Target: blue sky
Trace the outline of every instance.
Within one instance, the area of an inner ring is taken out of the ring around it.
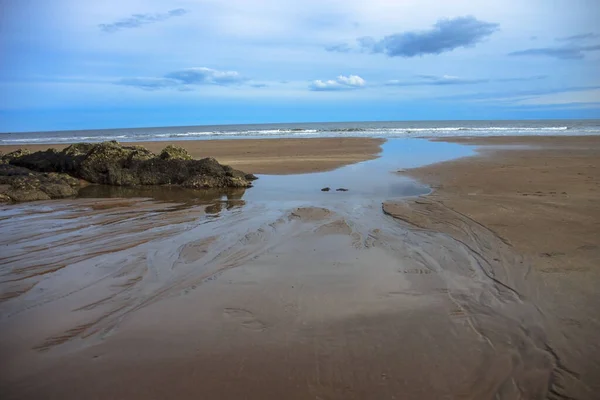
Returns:
[[[597,26],[600,0],[403,0],[302,0],[106,0],[93,2],[77,0],[0,0],[0,132],[17,131],[241,123],[376,120],[583,118],[600,118],[600,30]]]

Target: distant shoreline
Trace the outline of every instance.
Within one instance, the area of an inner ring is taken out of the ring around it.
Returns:
[[[85,128],[75,129],[12,131],[8,131],[0,132],[0,135],[19,134],[71,132],[110,131],[135,130],[163,129],[204,128],[227,127],[259,127],[264,126],[297,127],[328,124],[350,125],[357,124],[420,124],[424,123],[431,124],[438,124],[447,123],[451,124],[460,123],[502,123],[523,122],[527,123],[534,122],[544,123],[561,122],[567,123],[575,121],[595,122],[600,124],[600,119],[596,118],[572,118],[570,119],[482,119],[469,120],[465,119],[449,120],[408,120],[354,121],[322,121],[300,122],[274,122],[252,123],[212,124],[182,125],[124,127],[112,128]]]
[[[123,142],[137,142],[187,140],[269,139],[314,138],[343,138],[356,137],[379,138],[481,136],[499,136],[600,135],[600,120],[534,120],[494,121],[482,120],[480,121],[421,121],[387,122],[299,123],[235,125],[214,125],[107,129],[10,133],[0,134],[0,145],[45,144],[88,142],[97,142],[109,140],[115,140]]]

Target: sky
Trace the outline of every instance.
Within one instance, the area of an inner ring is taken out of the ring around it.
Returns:
[[[0,132],[277,122],[486,119],[600,118],[600,29],[596,23],[600,14],[599,0],[243,0],[51,0],[0,0]]]

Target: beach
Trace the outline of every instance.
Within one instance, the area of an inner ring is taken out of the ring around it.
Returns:
[[[196,158],[209,156],[260,177],[253,188],[201,196],[188,191],[117,191],[102,199],[94,192],[81,198],[0,206],[1,281],[0,286],[1,371],[0,390],[4,398],[53,398],[362,399],[399,399],[454,398],[497,399],[596,398],[600,373],[600,321],[596,318],[600,297],[596,289],[600,278],[600,136],[503,137],[410,139],[350,138],[244,139],[204,141],[136,142],[156,152],[169,143],[182,145]],[[35,150],[65,146],[43,144],[25,147]]]
[[[290,138],[274,140],[270,139],[189,140],[126,142],[122,144],[142,146],[153,152],[158,153],[169,144],[180,146],[187,150],[193,158],[215,157],[222,163],[240,169],[259,174],[279,174],[302,173],[331,170],[348,164],[375,158],[379,150],[379,146],[384,140],[373,138],[314,138],[310,139]],[[62,143],[55,144],[0,145],[0,151],[7,153],[20,148],[32,151],[41,151],[51,148],[61,150],[69,145]]]
[[[469,230],[479,227],[484,228],[523,257],[523,264],[532,270],[526,275],[531,287],[529,294],[548,320],[545,331],[548,336],[548,345],[554,348],[565,370],[558,375],[565,394],[573,398],[593,398],[598,391],[598,378],[600,374],[600,348],[594,338],[600,334],[600,321],[593,316],[600,305],[600,296],[598,292],[600,252],[600,137],[491,137],[443,139],[452,142],[484,146],[479,155],[407,171],[410,175],[434,187],[433,193],[425,198],[403,204],[388,204],[383,208],[392,215],[422,228],[439,230],[462,239],[469,236]]]

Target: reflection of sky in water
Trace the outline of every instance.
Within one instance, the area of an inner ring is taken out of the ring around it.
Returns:
[[[474,150],[470,147],[453,143],[433,142],[421,139],[388,139],[382,146],[382,152],[379,158],[372,160],[350,165],[328,172],[288,175],[260,175],[260,179],[254,182],[254,187],[249,189],[192,190],[179,187],[152,186],[124,187],[101,185],[91,185],[79,191],[79,197],[97,198],[112,197],[126,198],[139,197],[188,204],[217,204],[221,208],[238,207],[247,202],[285,202],[288,207],[296,201],[304,205],[308,200],[314,203],[345,202],[352,204],[364,204],[364,200],[373,200],[377,202],[405,196],[413,196],[429,193],[429,188],[412,179],[395,173],[400,169],[417,167],[473,154]],[[349,192],[337,192],[336,188],[346,188]],[[324,187],[330,187],[330,192],[321,192]]]
[[[333,171],[317,173],[290,175],[260,175],[260,179],[255,182],[255,187],[247,191],[243,198],[248,201],[276,200],[305,200],[316,199],[323,200],[337,198],[353,198],[386,199],[404,196],[410,196],[428,193],[429,189],[409,178],[393,173],[402,168],[411,168],[473,154],[473,150],[469,147],[457,144],[440,142],[432,142],[420,139],[390,139],[382,145],[382,152],[379,158],[343,167]],[[336,192],[336,188],[347,188],[349,192]],[[331,192],[320,192],[323,187],[331,187]]]

